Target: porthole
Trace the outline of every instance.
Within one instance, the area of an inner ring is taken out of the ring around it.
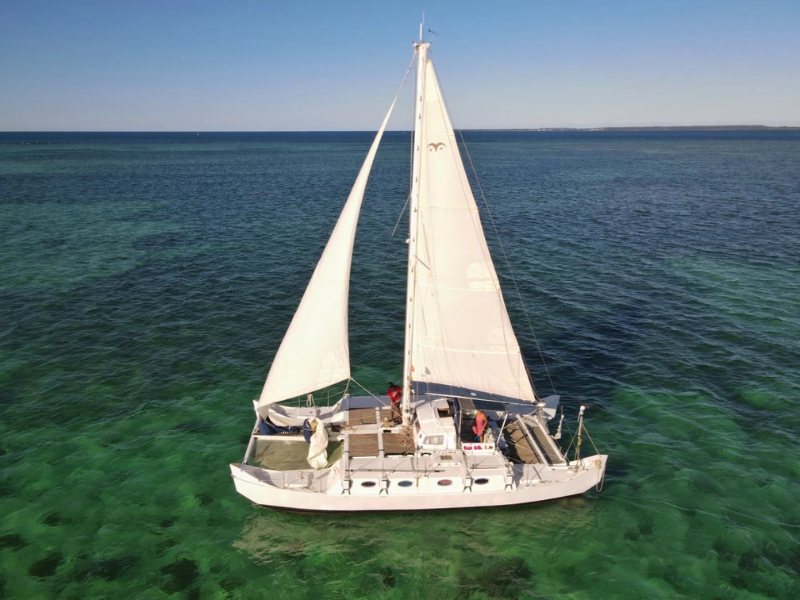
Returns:
[[[372,481],[363,481],[360,486],[370,488],[375,486],[376,484],[376,482]]]
[[[398,486],[403,487],[409,487],[413,485],[413,482],[408,480],[403,480],[398,482]]]
[[[438,485],[441,486],[449,486],[453,483],[452,480],[447,479],[443,479],[438,481]]]
[[[474,483],[478,485],[484,485],[488,483],[489,482],[488,478],[479,478],[475,480]]]

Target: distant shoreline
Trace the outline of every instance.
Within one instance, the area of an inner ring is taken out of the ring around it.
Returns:
[[[560,127],[528,128],[500,129],[491,128],[477,129],[462,129],[462,131],[500,131],[549,132],[562,132],[577,131],[581,132],[600,131],[725,131],[748,130],[800,130],[800,126],[776,126],[754,125],[721,125],[719,126],[637,126],[615,127],[577,128]]]

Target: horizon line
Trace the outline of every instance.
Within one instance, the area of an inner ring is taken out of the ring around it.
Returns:
[[[556,131],[603,131],[626,130],[753,130],[800,129],[800,125],[730,124],[732,125],[623,125],[584,127],[560,126],[551,126],[503,128],[483,127],[454,128],[454,131],[541,132]],[[29,134],[106,133],[194,133],[198,134],[231,133],[374,133],[378,129],[323,129],[315,130],[311,129],[299,130],[246,130],[242,129],[220,130],[201,130],[197,129],[163,130],[159,129],[147,130],[101,130],[88,129],[84,130],[0,130],[0,134],[24,133]],[[387,132],[401,133],[410,132],[412,129],[386,129]]]

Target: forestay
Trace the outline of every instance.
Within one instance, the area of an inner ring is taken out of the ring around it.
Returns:
[[[424,97],[420,127],[420,168],[416,278],[413,306],[413,324],[411,352],[411,378],[418,393],[426,390],[444,392],[449,388],[461,394],[470,392],[533,401],[535,397],[503,299],[495,269],[485,239],[476,204],[465,173],[453,130],[443,100],[432,63],[428,59],[422,93]]]
[[[348,333],[348,302],[351,261],[356,229],[365,188],[377,149],[397,99],[395,98],[374,140],[336,225],[317,265],[297,310],[274,359],[258,403],[258,407],[309,393],[349,378],[350,372]]]

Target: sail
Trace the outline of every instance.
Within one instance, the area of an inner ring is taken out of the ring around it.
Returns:
[[[306,394],[349,378],[350,372],[348,333],[348,302],[350,271],[355,234],[364,192],[376,152],[397,99],[395,98],[374,140],[329,240],[317,265],[297,310],[273,361],[257,407]]]
[[[475,201],[469,185],[451,125],[431,61],[426,59],[422,93],[424,98],[419,129],[419,187],[415,277],[412,308],[411,377],[416,392],[470,394],[535,401],[535,397],[506,309],[495,270],[484,235]]]

